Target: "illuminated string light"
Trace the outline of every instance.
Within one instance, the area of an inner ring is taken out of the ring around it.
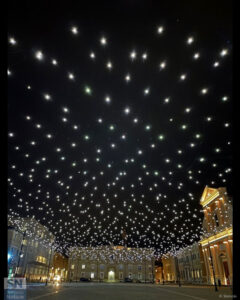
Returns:
[[[187,44],[189,44],[189,45],[193,43],[194,42],[194,38],[193,37],[189,37],[187,40]]]
[[[75,35],[79,34],[78,33],[78,28],[76,26],[72,26],[74,27],[71,27],[71,32]]]
[[[163,26],[159,26],[157,30],[158,35],[159,34],[162,34],[164,30]]]
[[[40,51],[36,51],[35,53],[35,57],[39,60],[43,60],[43,53]]]

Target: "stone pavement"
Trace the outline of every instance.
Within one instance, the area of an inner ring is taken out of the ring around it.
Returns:
[[[149,284],[118,283],[93,283],[83,282],[81,283],[65,283],[58,286],[48,285],[47,287],[43,286],[36,286],[28,287],[27,292],[27,300],[35,300],[39,299],[48,300],[113,300],[176,300],[190,300],[229,299],[233,299],[231,288],[223,287],[216,293],[213,286],[209,287],[187,286],[177,287],[179,286],[168,286]]]

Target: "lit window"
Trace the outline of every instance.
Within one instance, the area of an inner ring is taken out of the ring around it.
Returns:
[[[83,269],[85,269],[85,265],[83,263],[82,268]]]

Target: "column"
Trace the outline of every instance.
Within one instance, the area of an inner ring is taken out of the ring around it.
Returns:
[[[229,243],[227,243],[226,245],[225,243],[226,249],[226,253],[228,265],[230,275],[229,273],[229,276],[230,284],[232,284],[232,277],[233,273],[232,262],[232,256],[230,252]]]
[[[217,255],[215,249],[216,247],[213,246],[213,248],[211,248],[211,250],[213,262],[215,273],[215,277],[217,282],[218,277],[219,279],[220,277],[220,273],[219,266],[217,262],[217,257],[216,257]]]
[[[206,253],[207,260],[208,262],[210,277],[210,283],[213,284],[213,273],[212,262],[210,252],[210,247],[208,247]]]
[[[220,225],[223,225],[224,223],[224,213],[223,206],[221,202],[222,202],[222,200],[218,200],[217,205],[219,212]]]
[[[209,268],[209,261],[207,255],[207,251],[204,250],[207,248],[203,249],[203,254],[204,260],[206,271],[207,279],[206,277],[207,281],[208,282],[209,282],[211,277],[210,271]]]
[[[219,243],[215,249],[216,259],[218,267],[219,273],[219,278],[223,284],[224,278],[224,273],[222,263],[219,256]]]

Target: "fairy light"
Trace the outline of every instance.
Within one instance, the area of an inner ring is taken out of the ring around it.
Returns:
[[[71,32],[75,35],[79,34],[78,33],[78,28],[76,26],[72,26],[74,27],[71,27]]]
[[[224,137],[216,142],[213,137],[221,130],[228,132],[231,126],[228,109],[225,110],[225,117],[222,121],[219,106],[231,108],[230,94],[231,90],[225,89],[220,93],[215,92],[221,83],[216,76],[206,77],[204,82],[197,83],[201,71],[199,63],[195,61],[204,56],[209,63],[208,70],[216,75],[229,61],[222,58],[230,54],[230,49],[215,50],[217,57],[208,59],[208,52],[203,53],[197,52],[205,48],[204,41],[199,40],[200,47],[193,49],[191,45],[195,44],[195,37],[191,36],[184,38],[175,51],[176,59],[180,61],[184,52],[187,63],[187,69],[175,66],[168,57],[168,46],[167,39],[172,38],[163,26],[153,27],[153,36],[148,38],[160,42],[159,54],[151,47],[151,43],[138,49],[116,55],[115,50],[119,46],[115,38],[112,47],[105,47],[108,43],[106,36],[98,37],[94,48],[78,39],[79,31],[76,26],[69,26],[67,31],[71,38],[65,41],[64,47],[71,49],[76,42],[81,44],[81,54],[73,50],[71,59],[58,53],[58,43],[55,48],[55,53],[36,51],[30,52],[31,60],[24,60],[30,73],[35,75],[29,78],[24,75],[25,68],[21,68],[22,58],[16,68],[15,60],[11,61],[13,55],[27,55],[22,47],[24,40],[17,41],[12,36],[8,38],[9,48],[9,60],[8,77],[10,90],[18,91],[19,99],[12,101],[13,93],[9,94],[10,116],[15,122],[9,125],[8,135],[9,147],[9,194],[13,199],[9,212],[10,216],[22,215],[34,216],[55,235],[61,250],[69,250],[69,246],[83,245],[90,248],[92,244],[105,245],[111,243],[115,245],[119,244],[122,228],[127,228],[127,241],[131,249],[122,250],[136,253],[128,261],[138,260],[136,249],[154,247],[159,256],[170,251],[178,255],[174,247],[184,247],[189,243],[201,238],[202,231],[200,210],[188,202],[196,200],[198,196],[194,188],[207,184],[227,186],[231,179],[231,165],[223,158],[228,156],[232,141]],[[170,202],[170,196],[173,191],[177,196]],[[122,59],[130,65],[123,69]],[[77,73],[68,72],[67,65],[71,71],[72,65]],[[34,68],[40,68],[38,72],[31,70],[31,63]],[[210,90],[213,101],[208,96],[204,97]],[[107,249],[106,262],[111,257]],[[211,114],[213,102],[215,114]],[[36,59],[45,63],[36,64]],[[58,168],[54,167],[58,161]]]
[[[35,53],[35,57],[39,60],[43,60],[43,55],[42,51],[38,50],[40,51],[36,51]]]

